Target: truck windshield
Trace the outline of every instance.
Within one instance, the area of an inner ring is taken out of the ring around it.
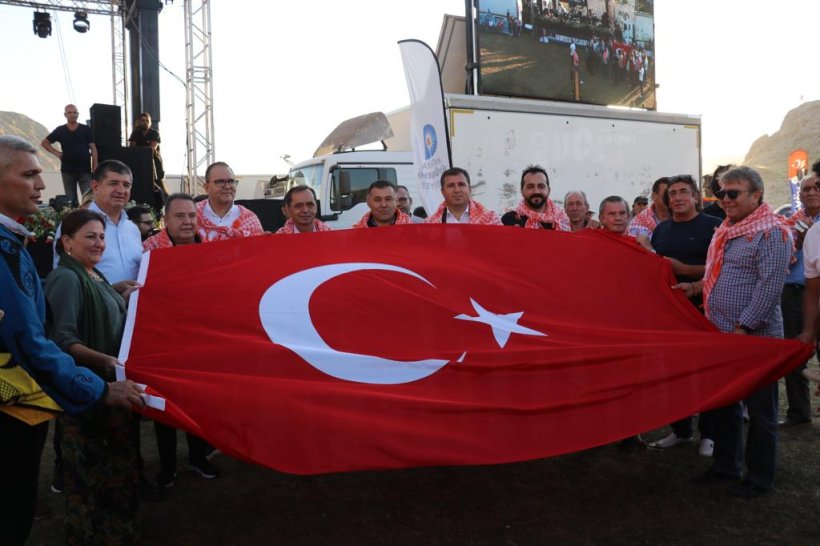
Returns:
[[[289,172],[288,179],[288,189],[298,185],[310,186],[318,196],[320,194],[321,178],[323,167],[322,163],[315,164],[293,169]]]

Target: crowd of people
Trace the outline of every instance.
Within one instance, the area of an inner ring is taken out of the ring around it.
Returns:
[[[24,242],[30,235],[19,220],[37,211],[44,185],[34,146],[19,137],[0,136],[0,314],[0,366],[3,370],[0,409],[0,467],[5,494],[0,496],[0,525],[11,544],[23,544],[28,534],[34,511],[41,453],[50,421],[61,407],[61,486],[66,502],[65,536],[68,544],[137,543],[140,535],[137,518],[142,475],[136,409],[145,406],[140,386],[121,378],[117,357],[130,293],[138,289],[137,274],[143,252],[266,234],[256,214],[234,202],[238,181],[228,163],[216,162],[206,169],[203,200],[178,192],[165,199],[162,229],[154,225],[150,209],[126,214],[132,183],[131,169],[117,160],[101,161],[90,179],[91,202],[65,215],[56,238],[57,262],[42,287]],[[801,209],[787,220],[775,214],[765,201],[762,177],[750,167],[727,167],[714,176],[712,189],[717,200],[716,217],[702,212],[699,184],[688,174],[655,180],[649,199],[638,196],[631,205],[621,196],[609,196],[600,203],[595,220],[585,193],[577,189],[564,195],[563,208],[551,199],[548,171],[536,165],[525,167],[520,180],[521,202],[501,216],[472,198],[469,172],[454,166],[440,175],[442,204],[424,219],[414,213],[408,190],[381,179],[370,184],[367,194],[368,211],[353,229],[379,228],[419,223],[494,225],[568,232],[595,230],[630,241],[668,260],[677,282],[670,288],[681,291],[723,333],[813,340],[820,295],[820,228],[810,228],[820,218],[820,161],[800,184]],[[772,383],[751,394],[746,400],[699,414],[700,454],[714,458],[710,469],[695,480],[704,484],[730,483],[729,494],[749,498],[769,492],[774,486],[778,423],[777,385]],[[287,220],[275,235],[294,235],[331,230],[319,219],[315,193],[309,186],[294,186],[286,193],[283,207]],[[808,381],[799,368],[786,377],[788,401],[786,428],[811,422]],[[154,481],[159,488],[173,487],[176,474],[176,430],[155,423],[161,469]],[[208,458],[210,447],[201,438],[188,434],[188,465],[206,480],[221,474]],[[649,446],[662,450],[694,441],[693,416],[671,424],[671,434]],[[742,407],[748,411],[749,431],[744,448]],[[625,446],[644,447],[640,436],[624,440]]]

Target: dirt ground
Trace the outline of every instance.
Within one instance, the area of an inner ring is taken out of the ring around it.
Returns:
[[[184,467],[187,446],[180,432],[179,443],[180,475],[165,502],[143,504],[141,515],[145,545],[328,545],[440,545],[655,544],[818,544],[820,521],[814,512],[820,501],[820,467],[816,448],[820,444],[820,423],[788,430],[780,435],[779,470],[775,492],[750,501],[728,497],[725,486],[694,486],[688,481],[708,468],[709,460],[698,456],[697,443],[662,451],[625,452],[612,445],[564,456],[522,463],[475,467],[441,467],[300,477],[246,464],[221,455],[212,460],[224,473],[219,479],[205,480]],[[41,495],[53,514],[35,522],[29,545],[50,545],[62,543],[62,496],[50,491],[53,455],[49,442],[44,453]],[[152,480],[159,466],[151,423],[142,422],[143,455]],[[663,437],[669,429],[660,429],[646,434],[649,440]]]
[[[517,96],[572,101],[574,97],[570,74],[569,45],[556,43],[541,44],[531,35],[526,34],[519,38],[501,34],[481,32],[479,36],[479,45],[481,52],[481,76],[483,92],[494,94],[513,94]],[[645,101],[640,99],[640,90],[624,81],[616,83],[599,69],[594,75],[586,68],[586,53],[583,49],[578,51],[580,57],[581,101],[599,104],[613,104],[654,108],[654,98],[650,97],[650,84],[645,85]]]

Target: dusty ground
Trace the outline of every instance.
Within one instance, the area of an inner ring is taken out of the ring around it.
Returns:
[[[500,34],[481,32],[479,36],[479,45],[481,52],[481,76],[483,93],[504,94],[503,89],[518,96],[573,101],[573,89],[570,77],[570,57],[568,45],[555,43],[542,44],[529,34],[516,38]],[[580,63],[581,101],[602,104],[616,104],[654,108],[654,98],[648,98],[650,93],[649,84],[645,84],[646,103],[640,97],[640,90],[624,81],[616,83],[599,69],[593,75],[586,67],[585,50],[579,50]]]
[[[613,445],[555,458],[522,463],[480,467],[430,468],[299,477],[245,464],[221,455],[213,460],[223,470],[223,477],[207,482],[183,467],[167,501],[142,506],[145,545],[382,544],[399,545],[466,544],[718,544],[817,544],[820,524],[815,512],[820,500],[820,468],[817,451],[820,444],[820,422],[781,433],[778,483],[773,494],[750,501],[734,499],[725,494],[725,486],[693,486],[688,481],[708,467],[709,461],[699,456],[695,444],[664,451],[623,452]],[[62,496],[49,492],[52,455],[49,443],[46,448],[41,489],[54,514],[35,523],[29,544],[58,545],[62,540]],[[143,452],[152,479],[158,465],[152,426],[143,422]],[[665,428],[648,433],[648,439],[656,439],[668,433]],[[185,461],[185,440],[180,436],[179,463]]]

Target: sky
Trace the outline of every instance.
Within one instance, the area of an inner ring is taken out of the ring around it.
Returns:
[[[289,2],[223,0],[211,2],[212,29],[215,145],[216,159],[230,162],[237,174],[282,174],[289,168],[280,156],[289,155],[294,163],[310,158],[325,136],[341,121],[371,111],[389,112],[409,103],[397,41],[409,38],[422,39],[435,49],[444,13],[464,15],[463,0],[380,0]],[[657,53],[658,111],[702,115],[702,150],[704,173],[723,161],[741,161],[752,142],[760,136],[777,131],[785,113],[806,101],[820,99],[820,72],[811,67],[816,46],[812,25],[820,19],[820,3],[815,0],[654,0]],[[52,36],[43,40],[32,34],[33,9],[0,5],[0,74],[0,110],[22,112],[51,129],[65,122],[62,114],[65,103],[77,103],[84,121],[92,103],[112,103],[110,19],[92,15],[90,32],[81,35],[72,29],[72,13],[51,12],[56,22]],[[161,69],[161,131],[166,172],[180,174],[185,166],[185,96],[183,83],[185,70],[183,3],[179,0],[160,13],[160,61],[171,73]]]

